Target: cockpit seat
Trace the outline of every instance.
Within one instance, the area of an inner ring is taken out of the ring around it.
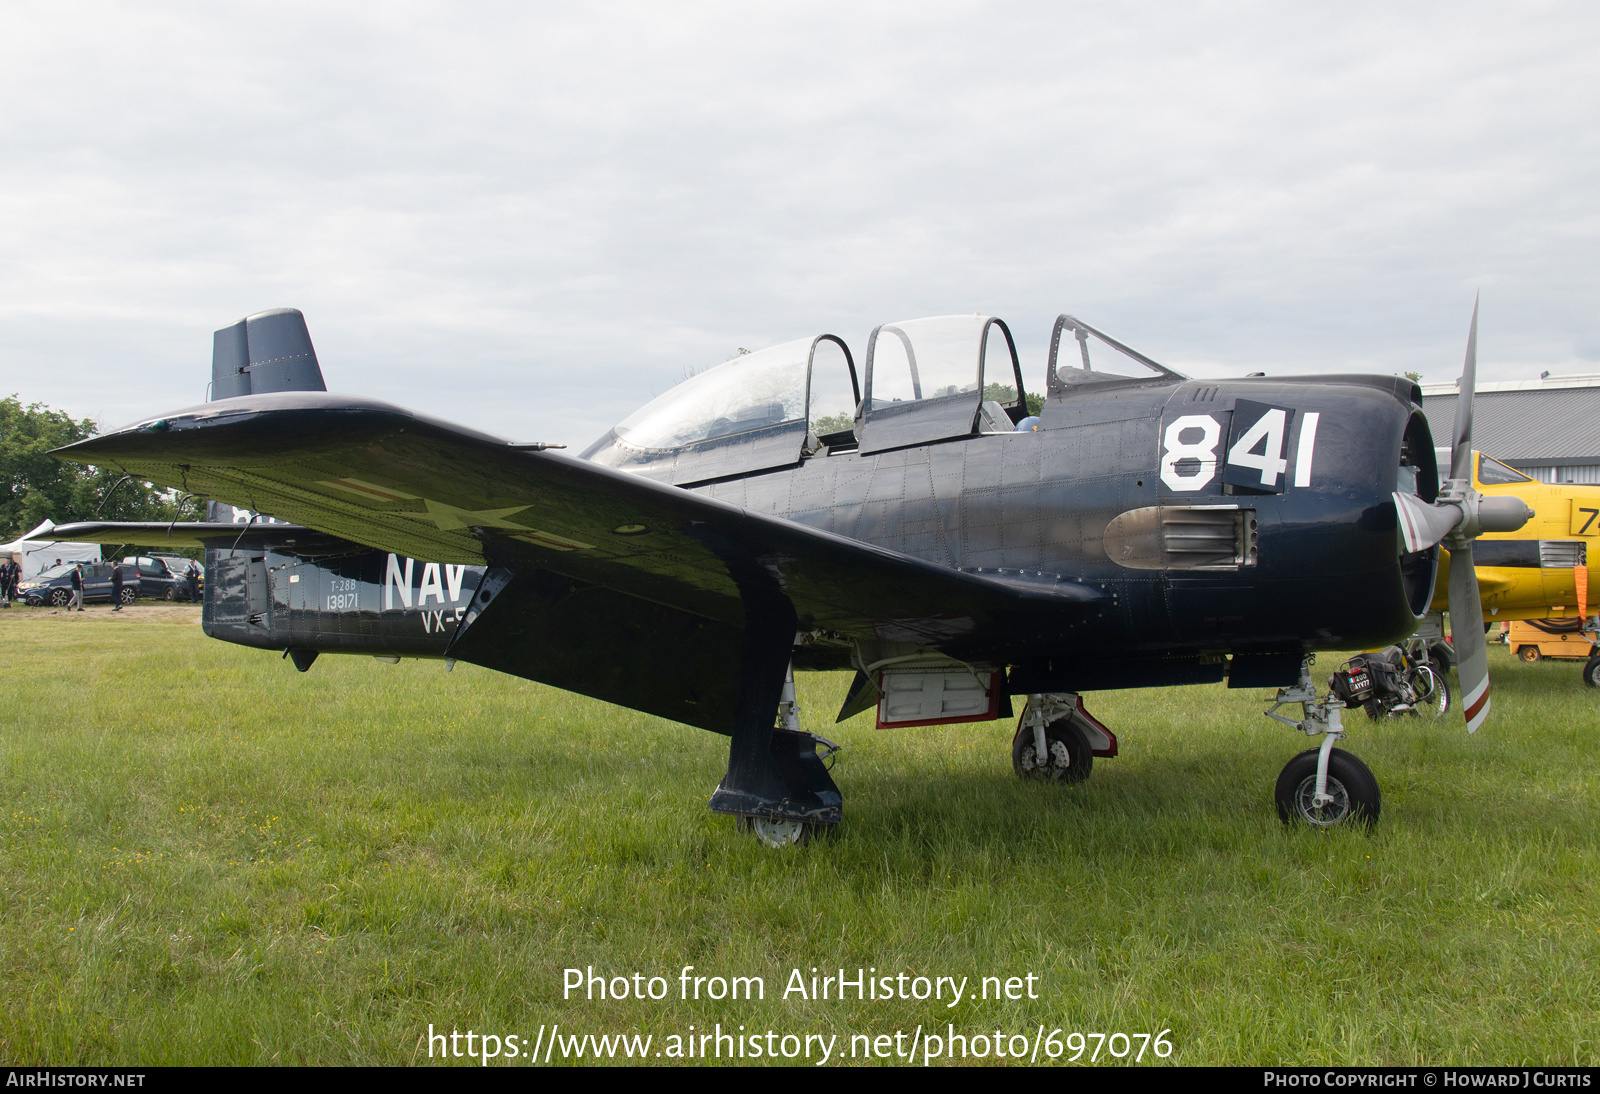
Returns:
[[[1002,404],[994,400],[985,400],[980,406],[978,417],[978,432],[985,434],[996,433],[1009,433],[1014,431],[1015,427]]]
[[[730,417],[719,418],[710,425],[705,434],[708,439],[784,422],[788,418],[783,402],[773,402],[745,407],[737,411]]]

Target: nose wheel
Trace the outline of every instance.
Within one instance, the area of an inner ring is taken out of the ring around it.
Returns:
[[[1311,748],[1297,755],[1282,770],[1276,784],[1275,796],[1280,818],[1287,824],[1303,823],[1318,828],[1329,828],[1350,822],[1369,827],[1376,822],[1382,804],[1377,781],[1368,767],[1358,757],[1339,749],[1330,749],[1325,787],[1320,803],[1317,794],[1317,773],[1320,748]]]

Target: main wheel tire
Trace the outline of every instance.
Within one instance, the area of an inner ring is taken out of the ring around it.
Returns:
[[[123,605],[131,605],[135,602],[137,595],[136,590],[125,585],[121,590],[118,598]]]
[[[1520,646],[1516,652],[1520,660],[1529,663],[1535,663],[1541,660],[1541,653],[1539,649],[1536,645]]]
[[[1381,797],[1377,781],[1367,766],[1354,755],[1337,748],[1330,750],[1327,789],[1334,801],[1319,808],[1312,804],[1315,791],[1319,749],[1311,748],[1297,755],[1286,764],[1276,783],[1275,796],[1281,820],[1286,824],[1302,823],[1319,828],[1329,828],[1351,822],[1370,828],[1377,821],[1381,808]]]
[[[813,827],[800,821],[776,819],[761,816],[739,815],[736,820],[736,830],[749,832],[761,843],[775,850],[790,846],[803,846],[809,842]]]
[[[1085,780],[1091,775],[1093,759],[1092,748],[1085,734],[1067,717],[1058,719],[1046,727],[1045,732],[1049,761],[1042,766],[1038,760],[1032,729],[1021,724],[1013,740],[1013,764],[1015,773],[1023,779],[1074,784]]]
[[[50,599],[50,604],[55,607],[61,608],[66,606],[71,599],[71,594],[67,589],[61,588],[57,588],[51,592]]]
[[[1587,660],[1583,670],[1583,679],[1588,686],[1600,688],[1600,655]]]

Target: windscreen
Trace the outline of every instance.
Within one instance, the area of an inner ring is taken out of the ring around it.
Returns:
[[[1183,379],[1178,375],[1069,316],[1060,316],[1053,333],[1050,366],[1054,383],[1070,388],[1092,384],[1160,379]]]
[[[1483,485],[1506,485],[1534,481],[1528,476],[1486,455],[1480,454],[1479,479]]]

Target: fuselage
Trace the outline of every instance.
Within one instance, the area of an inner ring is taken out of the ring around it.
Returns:
[[[958,637],[950,649],[964,658],[1011,666],[1014,691],[1133,686],[1220,679],[1228,654],[1269,659],[1281,673],[1311,649],[1375,647],[1410,633],[1433,593],[1437,553],[1398,554],[1393,490],[1434,494],[1433,448],[1414,384],[1385,378],[1331,377],[1127,384],[1067,393],[1044,404],[1037,430],[982,433],[862,454],[852,443],[823,447],[782,466],[680,485],[714,498],[948,567],[1025,587],[1083,586],[1100,594],[1099,609],[1089,618],[1074,604],[1042,602],[1015,632]],[[276,542],[267,534],[259,546],[215,547],[209,553],[205,624],[209,635],[264,648],[356,652],[387,656],[443,656],[484,571],[345,546]],[[821,644],[798,662],[804,667],[844,667],[850,651]]]

